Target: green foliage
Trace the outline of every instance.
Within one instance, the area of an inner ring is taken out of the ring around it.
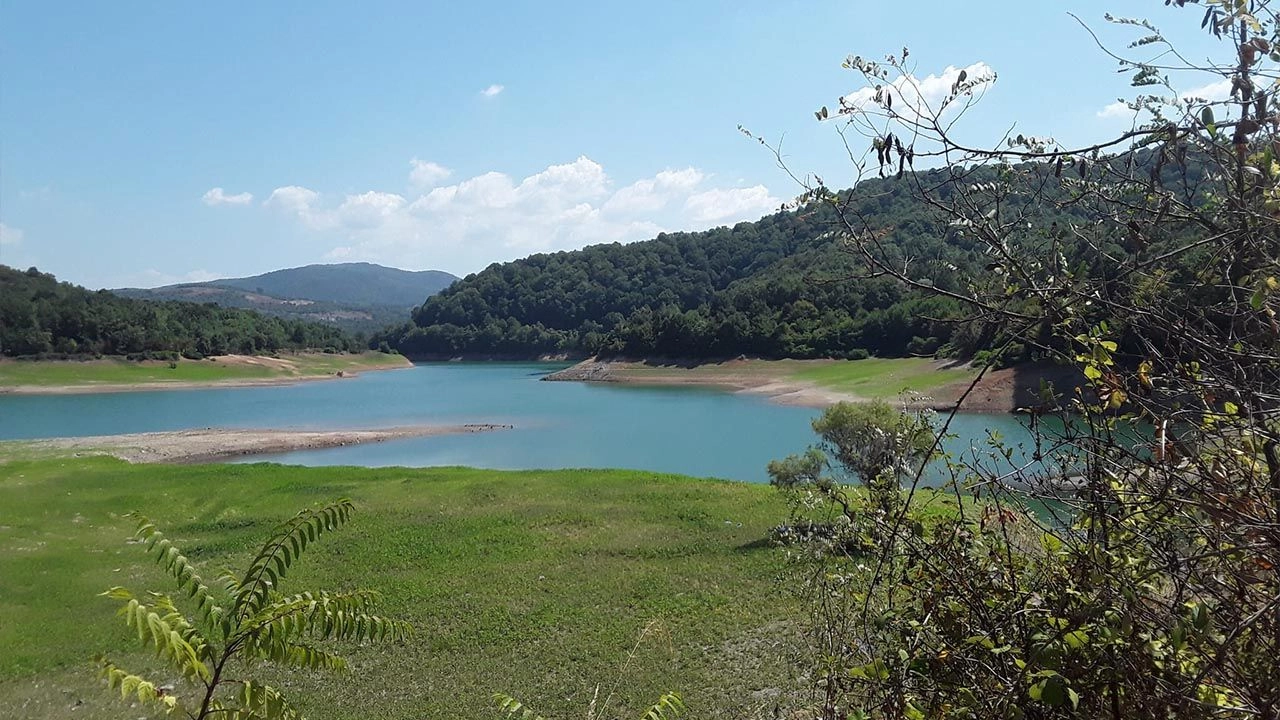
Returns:
[[[130,356],[134,358],[176,360],[179,354],[190,358],[227,354],[262,354],[284,349],[360,350],[361,344],[339,329],[324,324],[268,317],[254,312],[186,302],[152,302],[123,298],[104,291],[94,292],[66,283],[32,268],[23,273],[0,264],[0,355],[57,357],[105,355]]]
[[[1000,438],[948,460],[946,489],[957,512],[941,522],[928,523],[916,474],[907,496],[870,492],[862,504],[834,492],[810,492],[807,512],[832,517],[822,534],[798,535],[797,575],[812,609],[813,666],[824,687],[823,718],[1272,718],[1280,704],[1280,612],[1280,404],[1280,328],[1273,291],[1279,286],[1280,130],[1274,85],[1280,76],[1280,27],[1271,1],[1210,1],[1201,28],[1224,41],[1221,62],[1192,65],[1146,20],[1106,19],[1142,31],[1128,50],[1113,52],[1135,87],[1172,91],[1170,69],[1205,74],[1232,87],[1229,100],[1139,95],[1130,105],[1140,111],[1131,132],[1091,147],[1069,148],[1051,139],[1020,135],[984,149],[955,137],[956,115],[976,100],[976,87],[962,75],[934,108],[894,111],[888,91],[915,69],[905,51],[880,63],[852,57],[845,65],[878,90],[866,105],[841,104],[834,116],[876,152],[876,164],[853,159],[858,172],[882,174],[897,154],[899,173],[921,202],[939,210],[991,259],[981,274],[958,265],[955,288],[937,293],[962,304],[969,323],[1000,327],[980,359],[997,366],[1033,351],[1080,369],[1079,387],[1044,387],[1029,413],[1034,461],[1022,464]],[[825,204],[842,218],[841,236],[865,259],[865,271],[922,291],[933,285],[907,270],[882,240],[888,229],[821,186],[806,189],[805,201]],[[906,174],[900,163],[918,152],[957,161],[946,172],[983,181],[947,186]],[[822,456],[777,464],[778,477],[816,488]],[[1070,208],[1071,223],[1045,228],[1036,204]],[[874,542],[841,542],[853,532]]]
[[[198,720],[208,717],[291,719],[301,717],[275,688],[247,678],[223,675],[233,661],[238,667],[253,659],[303,669],[346,670],[345,660],[313,644],[334,641],[365,642],[401,642],[413,632],[409,624],[373,614],[380,596],[370,590],[344,593],[304,592],[287,597],[278,590],[282,580],[310,543],[345,524],[353,508],[351,501],[342,500],[321,508],[304,510],[277,528],[240,577],[228,572],[218,578],[224,592],[217,597],[185,555],[146,518],[141,518],[135,534],[165,573],[174,580],[180,593],[195,604],[195,620],[187,618],[170,596],[152,592],[141,600],[124,587],[113,587],[101,595],[123,603],[118,613],[137,635],[139,641],[185,681],[184,688],[168,690],[99,656],[98,663],[109,686],[145,704],[160,706],[167,714],[179,712]]]
[[[503,355],[526,357],[552,353],[706,358],[748,355],[775,358],[901,356],[911,353],[929,354],[948,341],[958,353],[972,351],[974,344],[954,336],[954,326],[946,321],[957,309],[950,301],[905,290],[900,284],[882,279],[844,282],[858,273],[858,259],[841,251],[842,245],[832,231],[837,218],[826,208],[814,207],[696,233],[666,233],[644,242],[592,246],[579,251],[537,255],[488,268],[463,279],[427,301],[413,314],[413,322],[376,337],[410,356]],[[879,183],[858,196],[861,210],[895,225],[893,249],[904,258],[922,258],[918,266],[946,287],[953,267],[979,267],[983,261],[969,242],[959,241],[912,199],[903,184]]]

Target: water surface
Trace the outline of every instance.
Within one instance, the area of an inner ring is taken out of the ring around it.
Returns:
[[[421,466],[460,465],[499,469],[556,468],[626,468],[765,482],[767,461],[802,451],[815,439],[809,425],[819,410],[775,405],[757,396],[690,387],[666,388],[540,381],[541,376],[565,366],[551,363],[424,363],[408,369],[365,373],[356,378],[281,386],[47,396],[0,396],[0,439],[76,436],[219,427],[334,429],[424,424],[508,423],[516,428],[499,432],[405,439],[379,443],[247,458],[251,462],[267,460],[304,465]],[[981,445],[992,430],[1015,442],[1027,439],[1026,431],[1013,416],[957,415],[951,427],[960,439],[950,444],[953,451]]]

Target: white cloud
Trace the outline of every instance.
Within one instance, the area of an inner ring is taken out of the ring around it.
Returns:
[[[781,202],[770,195],[769,191],[762,184],[747,188],[713,189],[690,196],[685,203],[685,208],[694,223],[704,224],[748,217],[754,218],[779,208]]]
[[[229,205],[246,205],[252,202],[253,197],[251,193],[245,192],[229,195],[225,193],[223,187],[214,187],[205,193],[202,197],[202,202],[208,206]]]
[[[25,234],[23,230],[0,223],[0,245],[5,246],[15,246],[21,244]]]
[[[653,178],[638,181],[617,191],[603,206],[606,211],[622,214],[638,214],[655,212],[666,207],[671,200],[688,195],[705,178],[701,172],[692,167],[677,171],[662,171]]]
[[[415,157],[410,162],[411,168],[409,179],[411,186],[417,189],[421,189],[433,187],[449,177],[452,173],[449,169],[434,162],[422,161]]]
[[[370,191],[358,195],[348,196],[335,212],[335,220],[344,227],[356,229],[377,227],[391,217],[405,205],[405,198],[397,194]]]
[[[1229,99],[1233,85],[1231,78],[1223,78],[1217,81],[1178,93],[1181,99],[1187,99],[1194,98],[1209,102],[1223,101]]]
[[[981,91],[996,80],[996,72],[985,62],[979,61],[962,68],[947,66],[941,74],[931,74],[923,78],[907,75],[900,76],[889,84],[888,90],[892,96],[892,107],[893,111],[911,120],[935,117],[947,110],[958,107],[956,103],[951,103],[944,107],[944,102],[959,79],[961,72],[965,73],[967,83],[976,83],[974,90]],[[876,93],[875,88],[865,87],[841,98],[842,104],[848,107],[860,109],[868,107]]]
[[[496,96],[503,92],[506,86],[499,84],[492,84],[479,92],[481,95],[487,98],[491,98]]]
[[[758,217],[774,210],[782,203],[764,187],[712,187],[703,171],[693,168],[666,170],[616,189],[602,165],[584,156],[517,179],[500,172],[487,172],[446,185],[420,189],[415,198],[379,191],[360,192],[325,204],[318,192],[299,186],[278,187],[265,203],[292,214],[320,240],[330,242],[327,260],[366,260],[404,267],[439,268],[459,273],[475,272],[492,262],[516,259],[533,253],[577,249],[589,244],[646,240],[665,230],[696,230]]]
[[[1175,101],[1183,101],[1192,100],[1211,103],[1228,100],[1231,96],[1232,82],[1230,78],[1223,78],[1216,81],[1197,87],[1182,91],[1178,91],[1175,96]],[[1102,119],[1122,119],[1131,122],[1138,114],[1126,102],[1118,100],[1105,106],[1095,114]]]
[[[1129,119],[1133,118],[1136,113],[1128,104],[1123,101],[1118,100],[1107,105],[1096,113],[1097,117],[1105,119],[1120,118]]]
[[[276,188],[262,205],[275,208],[294,215],[310,228],[319,230],[330,228],[333,224],[333,219],[330,213],[323,211],[318,211],[312,206],[319,200],[320,196],[316,191],[300,186],[293,185]]]

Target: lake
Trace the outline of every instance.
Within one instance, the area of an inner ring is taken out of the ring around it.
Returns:
[[[616,467],[765,482],[767,461],[803,451],[815,439],[809,425],[819,410],[775,405],[758,396],[687,387],[669,388],[540,381],[542,376],[566,366],[554,363],[422,363],[408,369],[365,373],[354,379],[309,382],[280,386],[68,395],[0,396],[0,439],[96,435],[217,427],[331,429],[426,424],[502,423],[515,425],[514,430],[423,438],[247,458],[247,462],[270,461],[303,465],[420,466],[462,465],[498,469]],[[1029,434],[1014,415],[957,415],[950,429],[959,437],[948,444],[953,453],[984,444],[989,432],[999,432],[1009,441],[1025,440]]]

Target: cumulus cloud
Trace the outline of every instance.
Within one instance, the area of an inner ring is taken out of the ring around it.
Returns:
[[[1229,77],[1200,86],[1176,92],[1175,97],[1176,101],[1192,100],[1205,103],[1221,102],[1229,99],[1232,88],[1232,82]],[[1130,122],[1137,116],[1137,112],[1125,102],[1120,99],[1105,106],[1095,114],[1102,119],[1122,119]]]
[[[409,179],[411,186],[418,189],[434,187],[453,173],[449,169],[434,162],[422,161],[415,157],[410,162],[411,169]]]
[[[1129,119],[1135,115],[1135,111],[1124,101],[1117,100],[1105,106],[1096,113],[1097,117],[1104,119],[1123,118]]]
[[[492,84],[479,92],[481,95],[487,98],[491,98],[496,96],[503,92],[506,86],[499,84]]]
[[[1229,99],[1233,85],[1231,78],[1223,78],[1217,81],[1201,86],[1180,92],[1179,97],[1183,99],[1189,99],[1193,98],[1209,102],[1223,101]]]
[[[294,185],[275,188],[263,205],[295,216],[307,226],[313,229],[321,230],[332,227],[332,213],[314,208],[320,197],[319,193],[308,188]]]
[[[912,75],[902,75],[889,84],[894,112],[911,119],[936,117],[945,110],[943,104],[963,72],[967,83],[976,83],[975,89],[983,89],[996,80],[996,73],[987,63],[979,61],[962,68],[949,66],[939,74],[931,74],[922,78]],[[876,94],[875,88],[867,87],[853,92],[841,98],[843,104],[848,107],[861,109],[869,106]],[[953,104],[947,107],[957,107]]]
[[[732,219],[741,219],[752,214],[759,215],[764,208],[777,207],[779,203],[762,184],[751,187],[726,189],[713,189],[690,196],[684,204],[690,218],[697,224],[719,223]]]
[[[487,172],[446,185],[419,188],[415,197],[377,191],[351,194],[325,202],[318,192],[299,186],[278,187],[265,203],[293,215],[320,240],[332,243],[325,257],[330,260],[366,260],[407,267],[436,267],[461,273],[476,271],[493,262],[508,260],[539,252],[577,249],[589,244],[643,240],[666,230],[694,230],[755,218],[776,210],[782,202],[763,187],[712,187],[705,173],[695,168],[666,170],[617,188],[602,166],[583,155],[569,163],[555,164],[521,179],[499,172]]]
[[[236,194],[226,194],[222,187],[214,187],[205,193],[202,197],[202,202],[208,206],[229,205],[246,205],[252,202],[253,198],[252,194],[248,192],[244,192]]]
[[[22,243],[24,236],[24,232],[20,229],[0,223],[0,246],[16,246]]]

